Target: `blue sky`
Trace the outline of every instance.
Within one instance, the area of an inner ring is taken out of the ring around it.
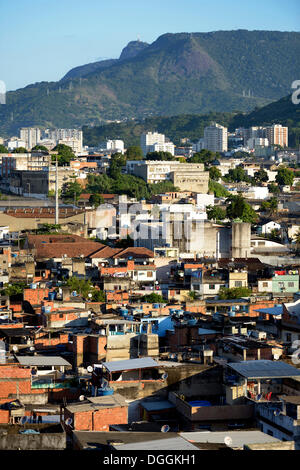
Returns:
[[[202,32],[233,29],[299,31],[300,19],[300,0],[184,0],[68,0],[0,0],[0,54],[1,60],[0,77],[6,84],[7,90],[13,90],[35,82],[59,80],[67,71],[73,67],[105,58],[116,58],[127,43],[140,37],[143,41],[151,43],[164,33],[189,32]]]

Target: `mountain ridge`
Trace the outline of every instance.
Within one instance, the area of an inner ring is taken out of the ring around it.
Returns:
[[[57,82],[43,82],[30,85],[22,89],[7,93],[6,105],[0,107],[0,133],[8,135],[24,126],[59,127],[77,127],[98,125],[106,121],[140,118],[157,115],[200,114],[211,112],[249,112],[258,106],[264,106],[289,94],[291,89],[291,84],[300,74],[300,33],[237,30],[206,33],[166,33],[144,47],[134,56],[123,56],[123,60],[113,59],[113,62],[100,65],[101,70],[91,70],[84,76],[61,80]]]

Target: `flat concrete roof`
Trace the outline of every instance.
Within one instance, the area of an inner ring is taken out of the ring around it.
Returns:
[[[128,407],[128,404],[122,396],[118,394],[109,395],[98,397],[88,397],[87,401],[82,402],[72,403],[65,408],[72,413],[88,411],[93,410],[98,410],[107,408],[124,407]]]
[[[142,369],[147,368],[149,368],[158,367],[159,365],[156,361],[149,357],[145,357],[147,358],[133,359],[119,361],[103,362],[102,364],[104,368],[111,372]]]
[[[99,445],[99,451],[102,446],[106,446],[110,443],[117,450],[142,450],[146,451],[153,450],[171,450],[169,451],[191,450],[195,451],[200,449],[176,433],[148,432],[119,432],[115,431],[105,432],[92,432],[74,431],[73,434],[83,447],[86,448],[90,446],[90,443],[95,446]],[[114,440],[117,444],[113,445]]]
[[[231,444],[227,447],[242,447],[246,444],[258,444],[267,443],[280,442],[279,440],[260,431],[261,430],[246,431],[242,430],[240,431],[235,431],[213,432],[208,431],[198,432],[181,432],[180,435],[189,441],[195,443],[216,443],[225,444],[225,438],[228,437],[231,439]]]
[[[71,364],[60,356],[16,356],[16,358],[21,365],[26,366],[70,366],[71,368]]]

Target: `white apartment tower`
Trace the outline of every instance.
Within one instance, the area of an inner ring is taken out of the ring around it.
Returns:
[[[25,142],[26,149],[30,150],[31,149],[35,146],[37,145],[41,138],[41,130],[38,128],[21,128],[20,131],[20,139]]]
[[[149,152],[154,152],[159,151],[170,152],[174,156],[175,150],[175,145],[171,142],[166,141],[165,135],[154,132],[155,133],[149,132],[141,135],[141,148],[145,157]]]
[[[203,147],[207,150],[214,152],[228,152],[228,129],[216,123],[212,123],[212,125],[205,128],[204,131],[204,143]]]

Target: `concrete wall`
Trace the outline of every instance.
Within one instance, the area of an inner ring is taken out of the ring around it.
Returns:
[[[53,433],[49,434],[45,433],[37,434],[11,434],[3,435],[1,432],[0,439],[0,450],[66,450],[66,433]]]

